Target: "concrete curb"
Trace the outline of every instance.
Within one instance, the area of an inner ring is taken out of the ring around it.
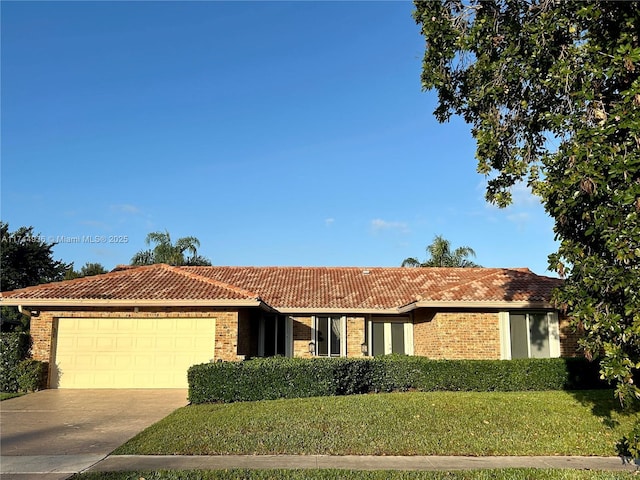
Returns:
[[[103,472],[141,470],[188,470],[201,469],[205,470],[238,468],[243,469],[336,469],[363,470],[454,470],[508,468],[537,468],[580,469],[622,471],[636,471],[638,466],[627,462],[620,457],[529,456],[495,456],[473,457],[449,456],[336,456],[314,455],[232,455],[210,456],[151,456],[124,455],[120,456],[110,456],[89,468],[88,471],[99,471]]]
[[[486,456],[476,457],[454,456],[338,456],[316,455],[230,455],[206,456],[161,455],[155,456],[137,455],[107,456],[97,454],[57,455],[1,456],[0,462],[2,477],[25,480],[29,474],[34,478],[55,480],[67,478],[77,472],[106,472],[152,470],[187,470],[252,469],[334,469],[357,470],[407,470],[444,471],[505,468],[578,469],[633,472],[640,471],[640,464],[629,463],[620,457],[538,456]]]

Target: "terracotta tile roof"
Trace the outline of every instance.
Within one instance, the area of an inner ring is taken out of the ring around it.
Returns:
[[[220,299],[238,300],[255,299],[259,296],[247,290],[184,270],[164,264],[158,264],[128,269],[121,269],[105,274],[46,284],[2,293],[2,298],[25,299],[87,300],[91,299],[114,300],[168,300],[191,299],[195,300]]]
[[[23,298],[27,304],[38,300],[55,299],[58,304],[63,300],[78,301],[87,299],[138,300],[166,301],[175,300],[214,301],[219,300],[237,301],[260,300],[278,310],[311,309],[376,310],[397,309],[408,306],[447,305],[515,302],[528,303],[547,303],[553,290],[562,280],[537,275],[525,269],[469,268],[295,267],[175,267],[164,265],[154,265],[144,267],[122,269],[102,275],[43,285],[2,293],[2,301],[14,304]]]
[[[183,267],[183,269],[227,283],[258,292],[264,301],[275,308],[335,308],[380,309],[398,308],[417,301],[426,302],[531,302],[549,302],[552,290],[561,283],[559,279],[539,276],[526,269],[468,268],[418,268],[300,267]]]

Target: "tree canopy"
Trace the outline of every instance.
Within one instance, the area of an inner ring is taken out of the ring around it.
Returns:
[[[164,263],[176,266],[207,266],[211,265],[210,260],[198,254],[197,250],[200,246],[199,240],[195,237],[191,236],[179,238],[173,243],[170,236],[169,231],[163,232],[152,232],[147,235],[146,240],[147,245],[156,244],[153,248],[137,252],[131,260],[131,265],[149,265],[159,263]]]
[[[468,259],[469,255],[475,257],[475,252],[472,248],[467,246],[459,247],[452,251],[450,242],[440,235],[434,237],[433,243],[425,248],[429,256],[424,262],[420,262],[416,257],[410,257],[405,259],[400,266],[404,267],[478,267],[478,265]]]
[[[65,280],[66,280],[84,277],[108,273],[108,271],[102,264],[93,262],[88,262],[84,264],[78,272],[73,267],[72,263],[65,274]]]
[[[69,266],[63,262],[53,258],[53,248],[56,244],[46,242],[44,237],[34,233],[33,227],[21,227],[14,232],[10,232],[8,223],[0,222],[1,262],[0,289],[4,291],[13,290],[50,282],[62,280]]]
[[[511,202],[510,188],[523,181],[541,198],[546,210],[555,221],[554,232],[560,248],[549,256],[549,266],[567,279],[557,292],[554,301],[571,315],[573,325],[584,334],[581,344],[587,356],[600,358],[603,377],[615,383],[620,399],[640,397],[637,383],[640,366],[640,171],[640,4],[636,2],[556,2],[548,0],[522,0],[472,1],[416,1],[414,16],[426,41],[422,73],[423,90],[436,89],[439,101],[434,113],[438,121],[445,122],[453,115],[462,115],[477,143],[478,172],[488,177],[486,199],[503,207]]]
[[[0,286],[1,291],[13,290],[64,279],[65,273],[70,266],[53,258],[53,251],[54,243],[49,243],[40,235],[34,233],[33,227],[21,227],[10,233],[8,223],[0,222],[0,247],[1,251]],[[28,317],[19,313],[16,307],[1,307],[1,320],[2,330],[8,330],[16,328],[28,329]]]

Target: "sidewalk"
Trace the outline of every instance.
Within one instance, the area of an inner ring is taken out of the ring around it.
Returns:
[[[110,471],[144,469],[226,469],[235,468],[268,469],[280,468],[295,469],[341,469],[364,470],[454,470],[525,467],[532,468],[562,468],[604,470],[620,470],[635,471],[637,466],[624,463],[620,457],[551,457],[501,456],[479,457],[444,456],[335,456],[313,455],[304,456],[296,455],[261,455],[257,456],[125,456],[112,456],[92,467],[89,471]]]
[[[3,456],[0,461],[3,475],[26,474],[38,475],[49,474],[57,474],[59,478],[66,478],[74,473],[85,471],[109,472],[114,471],[156,470],[229,469],[341,469],[364,470],[453,470],[511,468],[545,468],[602,470],[635,472],[639,466],[625,462],[619,457],[536,456],[493,456],[475,457],[453,456],[359,456],[283,455],[166,456],[146,456],[130,455],[101,457],[82,455],[61,455],[59,456]]]

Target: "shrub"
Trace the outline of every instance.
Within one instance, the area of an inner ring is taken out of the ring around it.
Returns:
[[[0,335],[0,391],[5,392],[17,392],[19,388],[17,368],[19,363],[28,356],[31,345],[31,339],[29,334],[24,332],[2,332]]]
[[[597,364],[588,362],[584,359],[525,359],[508,361],[494,360],[432,360],[422,357],[396,355],[379,357],[371,359],[327,358],[302,359],[298,358],[263,358],[237,362],[219,362],[192,366],[188,371],[189,387],[189,400],[193,403],[249,401],[318,396],[343,395],[377,392],[404,391],[412,389],[422,391],[513,391],[536,390],[569,390],[603,388],[608,386],[599,379]]]
[[[48,363],[32,359],[26,359],[19,363],[16,370],[17,372],[17,382],[20,391],[27,392],[31,392],[46,388],[46,384],[48,375]]]
[[[210,363],[193,366],[188,370],[189,392],[189,399],[192,403],[250,401],[269,399],[335,395],[336,385],[333,376],[333,364],[319,359],[307,360],[296,358],[276,358],[255,359],[242,362],[226,362]]]
[[[640,459],[640,420],[636,420],[631,431],[620,440],[617,445],[618,454],[625,457]]]

